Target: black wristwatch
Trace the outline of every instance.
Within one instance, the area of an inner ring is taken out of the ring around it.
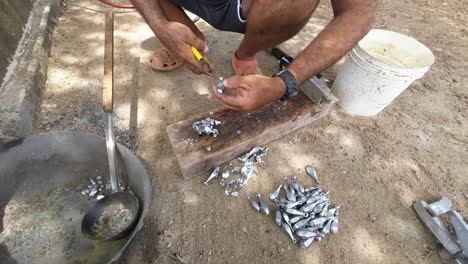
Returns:
[[[298,92],[296,80],[293,74],[291,74],[288,70],[284,69],[274,75],[274,77],[278,77],[282,79],[284,82],[286,86],[286,91],[284,95],[281,99],[281,100],[285,100],[291,97],[297,96]]]

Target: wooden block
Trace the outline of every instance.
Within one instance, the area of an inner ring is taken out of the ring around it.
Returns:
[[[103,110],[107,112],[113,112],[113,83],[114,79],[113,74],[113,15],[112,11],[108,11],[105,15],[105,34],[104,57],[104,74],[103,81],[102,102]]]
[[[221,109],[210,114],[205,113],[168,126],[166,129],[184,179],[191,179],[211,169],[217,165],[227,162],[250,150],[253,146],[260,146],[275,140],[328,114],[335,102],[322,107],[315,104],[302,93],[286,102],[276,102],[255,111],[248,113],[238,112],[226,109]],[[224,122],[216,127],[221,135],[215,138],[206,135],[200,136],[193,130],[191,123],[209,117]],[[187,139],[198,140],[191,145],[186,142]],[[211,147],[211,151],[207,151],[207,147]]]

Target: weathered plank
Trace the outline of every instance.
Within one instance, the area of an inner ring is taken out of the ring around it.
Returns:
[[[276,102],[255,111],[248,113],[238,112],[226,109],[220,109],[211,113],[204,113],[168,126],[166,129],[184,179],[191,179],[211,169],[215,166],[231,160],[246,152],[255,146],[259,146],[275,140],[295,130],[311,123],[328,114],[334,103],[329,104],[322,107],[315,104],[302,93],[286,102]],[[220,136],[216,138],[204,135],[200,137],[192,128],[192,123],[209,116],[224,123],[216,127],[220,132]],[[192,145],[187,143],[187,139],[197,140]],[[211,151],[207,151],[207,147],[211,147]]]
[[[112,11],[108,11],[105,15],[105,35],[104,58],[104,73],[103,82],[102,105],[105,112],[113,112],[113,83],[114,79],[113,72],[113,15]]]

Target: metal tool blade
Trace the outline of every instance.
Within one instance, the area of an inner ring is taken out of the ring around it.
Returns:
[[[108,157],[109,169],[109,170],[112,192],[117,192],[119,189],[119,184],[118,174],[116,166],[116,154],[114,137],[112,123],[112,112],[106,112],[104,113],[105,117],[105,126],[106,144]]]

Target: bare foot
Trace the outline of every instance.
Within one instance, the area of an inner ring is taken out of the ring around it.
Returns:
[[[262,73],[255,58],[247,59],[237,59],[236,52],[233,54],[232,61],[232,66],[236,75],[240,76],[245,75],[250,75],[257,74],[262,75]]]
[[[161,71],[165,71],[165,72],[174,70],[180,67],[183,63],[182,59],[177,56],[174,56],[171,51],[170,51],[166,48],[162,48],[153,53],[153,54],[150,59],[150,65],[154,70]]]

